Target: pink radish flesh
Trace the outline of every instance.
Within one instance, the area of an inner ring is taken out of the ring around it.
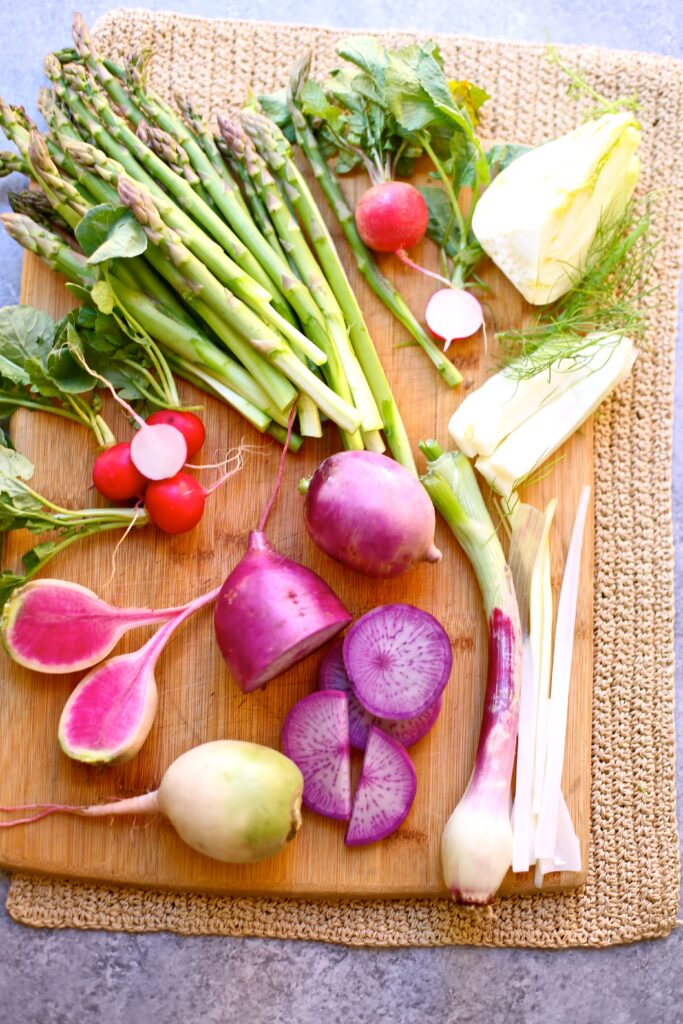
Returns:
[[[59,726],[59,742],[64,752],[73,759],[91,764],[113,764],[126,762],[136,755],[150,732],[157,708],[157,692],[154,671],[158,659],[173,632],[193,612],[218,597],[218,588],[192,602],[166,623],[139,650],[112,658],[96,668],[83,679],[72,693],[63,710]]]
[[[365,244],[376,252],[393,253],[401,249],[409,249],[422,240],[427,229],[429,215],[426,203],[418,189],[406,182],[387,181],[373,186],[362,195],[356,207],[355,218],[358,231]]]
[[[352,626],[344,639],[343,658],[355,695],[366,710],[379,717],[395,720],[413,718],[427,711],[438,698],[448,681],[452,665],[452,653],[449,639],[443,628],[433,616],[411,605],[393,604],[378,607],[365,615]]]
[[[373,726],[370,731],[360,778],[353,802],[352,812],[345,839],[346,845],[351,846],[373,843],[386,837],[398,829],[407,817],[415,797],[417,782],[415,769],[409,755],[401,744],[378,728]]]
[[[187,460],[187,443],[182,433],[174,426],[164,423],[148,426],[144,422],[131,441],[131,458],[135,467],[149,480],[162,480],[173,476],[181,470]]]
[[[444,342],[447,349],[451,341],[470,337],[483,326],[483,311],[480,303],[475,296],[463,289],[443,288],[434,293],[428,302],[425,312],[425,318],[427,325],[436,338]]]
[[[192,458],[203,446],[205,439],[205,428],[200,418],[190,411],[167,409],[153,412],[146,420],[147,425],[151,426],[163,423],[171,425],[181,432],[185,438],[187,449],[187,457]]]
[[[225,581],[216,605],[215,616],[216,635],[221,652],[230,670],[244,692],[250,692],[281,673],[332,638],[351,621],[351,616],[327,585],[318,575],[301,565],[282,556],[269,543],[264,533],[255,530],[250,536],[247,552]]]
[[[181,608],[159,610],[136,608],[118,608],[104,602],[92,591],[77,584],[59,580],[44,579],[29,583],[14,592],[3,609],[1,630],[4,646],[14,661],[28,668],[53,674],[70,672],[89,668],[107,656],[121,637],[129,630],[147,624],[164,621],[179,612]]]
[[[435,518],[434,508],[420,482],[400,464],[381,454],[364,451],[347,451],[327,457],[306,485],[305,526],[316,545],[337,561],[367,576],[388,577],[400,575],[422,561],[439,561],[441,553],[434,544]]]
[[[374,716],[365,710],[355,696],[344,665],[343,656],[343,640],[339,639],[334,643],[324,658],[319,671],[319,685],[321,690],[336,690],[346,693],[348,701],[349,721],[349,738],[351,746],[362,751],[366,748],[370,730],[373,725],[399,741],[404,747],[409,748],[426,735],[434,725],[440,713],[442,701],[441,696],[423,713],[414,718],[395,721]]]
[[[282,738],[283,751],[300,769],[304,778],[303,804],[310,809],[324,816],[339,820],[348,820],[351,813],[349,726],[347,701],[344,694],[331,690],[311,693],[295,704],[287,716],[283,727]]]

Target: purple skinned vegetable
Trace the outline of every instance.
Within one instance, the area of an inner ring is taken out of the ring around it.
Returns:
[[[381,454],[356,450],[337,453],[324,460],[310,479],[299,486],[306,494],[305,525],[315,544],[334,559],[359,572],[372,577],[393,577],[404,573],[421,561],[436,562],[442,557],[434,543],[435,515],[433,506],[418,480],[402,465]]]
[[[127,631],[141,626],[165,621],[181,612],[185,606],[160,610],[136,608],[118,608],[103,601],[90,589],[71,582],[54,579],[41,579],[27,584],[14,592],[4,606],[0,628],[5,649],[15,662],[30,669],[57,674],[87,669],[104,659]]]
[[[299,767],[304,779],[303,802],[306,807],[322,815],[338,820],[348,820],[351,814],[351,802],[349,724],[347,700],[344,694],[334,690],[313,692],[296,703],[287,716],[282,731],[283,752]]]
[[[311,653],[342,630],[351,620],[349,613],[325,582],[311,570],[285,557],[272,547],[263,531],[281,484],[293,420],[293,411],[290,416],[287,440],[284,446],[274,490],[257,530],[250,533],[247,552],[225,581],[216,604],[215,627],[217,642],[228,667],[245,693],[260,687]]]
[[[406,750],[399,742],[376,727],[371,726],[360,778],[354,798],[351,816],[345,839],[346,846],[364,845],[383,839],[398,829],[406,818],[414,800],[417,784],[415,768]]]
[[[138,650],[111,658],[88,674],[73,691],[64,708],[59,723],[58,738],[64,753],[72,759],[94,765],[112,765],[126,762],[136,755],[149,734],[157,710],[157,690],[154,671],[159,657],[175,629],[194,612],[217,598],[220,588],[216,589],[192,601],[164,625]]]
[[[365,709],[377,717],[398,720],[412,719],[426,712],[439,697],[448,681],[452,665],[452,652],[448,636],[438,621],[428,613],[408,604],[392,604],[377,607],[360,618],[347,633],[343,645],[343,659],[355,695]]]
[[[339,639],[334,643],[324,658],[319,671],[319,686],[321,690],[336,690],[346,693],[348,701],[349,727],[349,737],[351,746],[362,751],[366,749],[370,728],[374,725],[395,738],[407,749],[428,733],[438,718],[441,708],[442,700],[441,696],[425,711],[415,718],[395,721],[374,716],[365,710],[356,698],[343,662],[343,640]]]

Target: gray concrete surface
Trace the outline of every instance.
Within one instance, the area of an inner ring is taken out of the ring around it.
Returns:
[[[427,950],[372,951],[277,941],[95,933],[35,931],[14,925],[0,910],[0,1024],[71,1024],[75,1022],[206,1024],[226,1021],[310,1024],[325,1023],[471,1024],[597,1024],[674,1024],[683,1020],[683,928],[666,940],[598,951],[575,950],[558,952],[454,948]],[[683,58],[683,17],[680,0],[569,0],[456,4],[426,0],[408,5],[386,0],[349,0],[344,5],[325,0],[313,5],[284,0],[276,7],[267,1],[159,0],[144,5],[154,9],[176,9],[195,14],[323,23],[349,27],[407,27],[509,38],[592,44],[652,51]],[[33,110],[44,54],[68,42],[72,5],[61,0],[27,0],[11,5],[4,0],[0,94]],[[683,359],[678,349],[674,474],[677,616],[677,664],[683,652],[683,371]],[[0,305],[18,300],[21,253],[4,237],[0,237]],[[100,0],[84,0],[80,9],[90,23],[113,4]],[[679,707],[679,796],[683,787],[680,748],[683,719]],[[6,191],[11,182],[0,182],[0,207],[6,208]],[[0,881],[1,896],[6,892],[7,879]]]

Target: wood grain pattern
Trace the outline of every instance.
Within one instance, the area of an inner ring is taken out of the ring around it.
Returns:
[[[403,578],[387,582],[369,581],[335,564],[315,548],[304,531],[297,482],[339,445],[330,425],[321,442],[310,441],[288,463],[281,495],[270,521],[269,537],[277,548],[322,574],[356,617],[381,602],[410,601],[440,618],[453,643],[454,667],[437,727],[412,750],[418,777],[418,794],[408,819],[396,835],[374,846],[346,850],[341,825],[305,812],[302,832],[280,856],[257,865],[223,865],[188,849],[165,821],[93,820],[53,817],[23,829],[0,831],[0,862],[11,869],[152,887],[224,893],[311,896],[433,896],[443,893],[438,852],[442,826],[466,785],[476,749],[485,685],[486,629],[474,576],[449,531],[439,521],[436,540],[444,555],[442,563],[422,566]],[[154,789],[171,760],[193,745],[224,736],[278,745],[281,723],[293,702],[314,688],[320,651],[259,692],[244,697],[230,678],[214,642],[211,610],[204,609],[182,626],[158,663],[159,711],[150,736],[138,757],[128,765],[98,771],[70,761],[58,749],[56,731],[61,710],[77,676],[48,677],[23,670],[2,655],[0,689],[5,725],[0,757],[0,805],[46,800],[81,805]],[[52,562],[47,573],[90,586],[109,601],[131,605],[171,606],[217,585],[238,561],[272,486],[280,448],[217,402],[202,396],[208,440],[204,460],[244,441],[254,446],[243,472],[209,500],[202,524],[190,534],[172,539],[148,528],[132,533],[118,553],[116,575],[110,581],[113,536],[88,540]],[[404,346],[405,333],[367,289],[330,221],[413,442],[430,435],[447,444],[447,419],[469,389],[484,379],[492,364],[479,339],[454,346],[453,355],[464,376],[463,387],[450,391],[418,348]],[[563,789],[582,844],[584,865],[588,857],[592,678],[593,537],[591,509],[584,551]],[[35,487],[64,505],[78,507],[94,502],[88,484],[94,452],[83,428],[47,415],[22,413],[13,418],[12,433],[17,447],[36,463]],[[552,578],[556,598],[580,487],[592,481],[592,426],[589,422],[568,444],[550,474],[527,488],[524,498],[541,507],[555,494],[560,501],[552,534]],[[21,300],[60,316],[73,304],[61,281],[30,255],[25,262]],[[492,288],[487,317],[489,340],[495,328],[519,323],[526,313],[522,299],[491,265],[483,271]],[[405,271],[387,258],[384,269],[397,280],[412,308],[419,314],[434,286],[425,278]],[[8,535],[2,565],[15,567],[32,540],[24,532]],[[581,885],[585,874],[556,874],[546,876],[546,891]],[[533,892],[532,877],[508,875],[504,893]],[[130,429],[119,412],[107,405],[108,420],[122,440]],[[150,630],[142,628],[120,643],[118,651],[139,646]],[[435,252],[428,244],[413,257],[435,266]],[[198,401],[191,387],[182,387],[187,400]]]

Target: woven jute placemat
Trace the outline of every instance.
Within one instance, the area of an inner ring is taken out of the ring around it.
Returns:
[[[593,86],[609,95],[639,93],[642,128],[642,191],[667,190],[654,215],[654,234],[663,239],[657,258],[657,290],[648,341],[629,380],[597,416],[595,435],[595,662],[592,753],[591,848],[586,886],[568,894],[501,899],[485,909],[463,909],[446,900],[312,902],[286,899],[234,898],[113,888],[15,875],[6,905],[15,920],[37,926],[300,938],[375,946],[474,944],[550,947],[597,946],[667,935],[675,922],[679,896],[679,849],[676,824],[674,759],[673,556],[671,504],[672,401],[677,304],[683,234],[683,65],[665,57],[587,48],[562,50],[563,55],[580,63]],[[206,112],[240,104],[248,87],[266,92],[285,85],[289,68],[306,46],[314,51],[314,73],[334,66],[337,31],[313,27],[203,19],[118,9],[107,14],[95,28],[102,50],[120,56],[147,44],[154,48],[153,84],[170,99],[177,90],[191,95]],[[493,97],[483,123],[488,136],[536,145],[576,125],[576,102],[567,98],[564,76],[544,59],[544,46],[445,36],[438,39],[453,76],[481,83]],[[405,45],[419,33],[381,33],[387,45]]]

